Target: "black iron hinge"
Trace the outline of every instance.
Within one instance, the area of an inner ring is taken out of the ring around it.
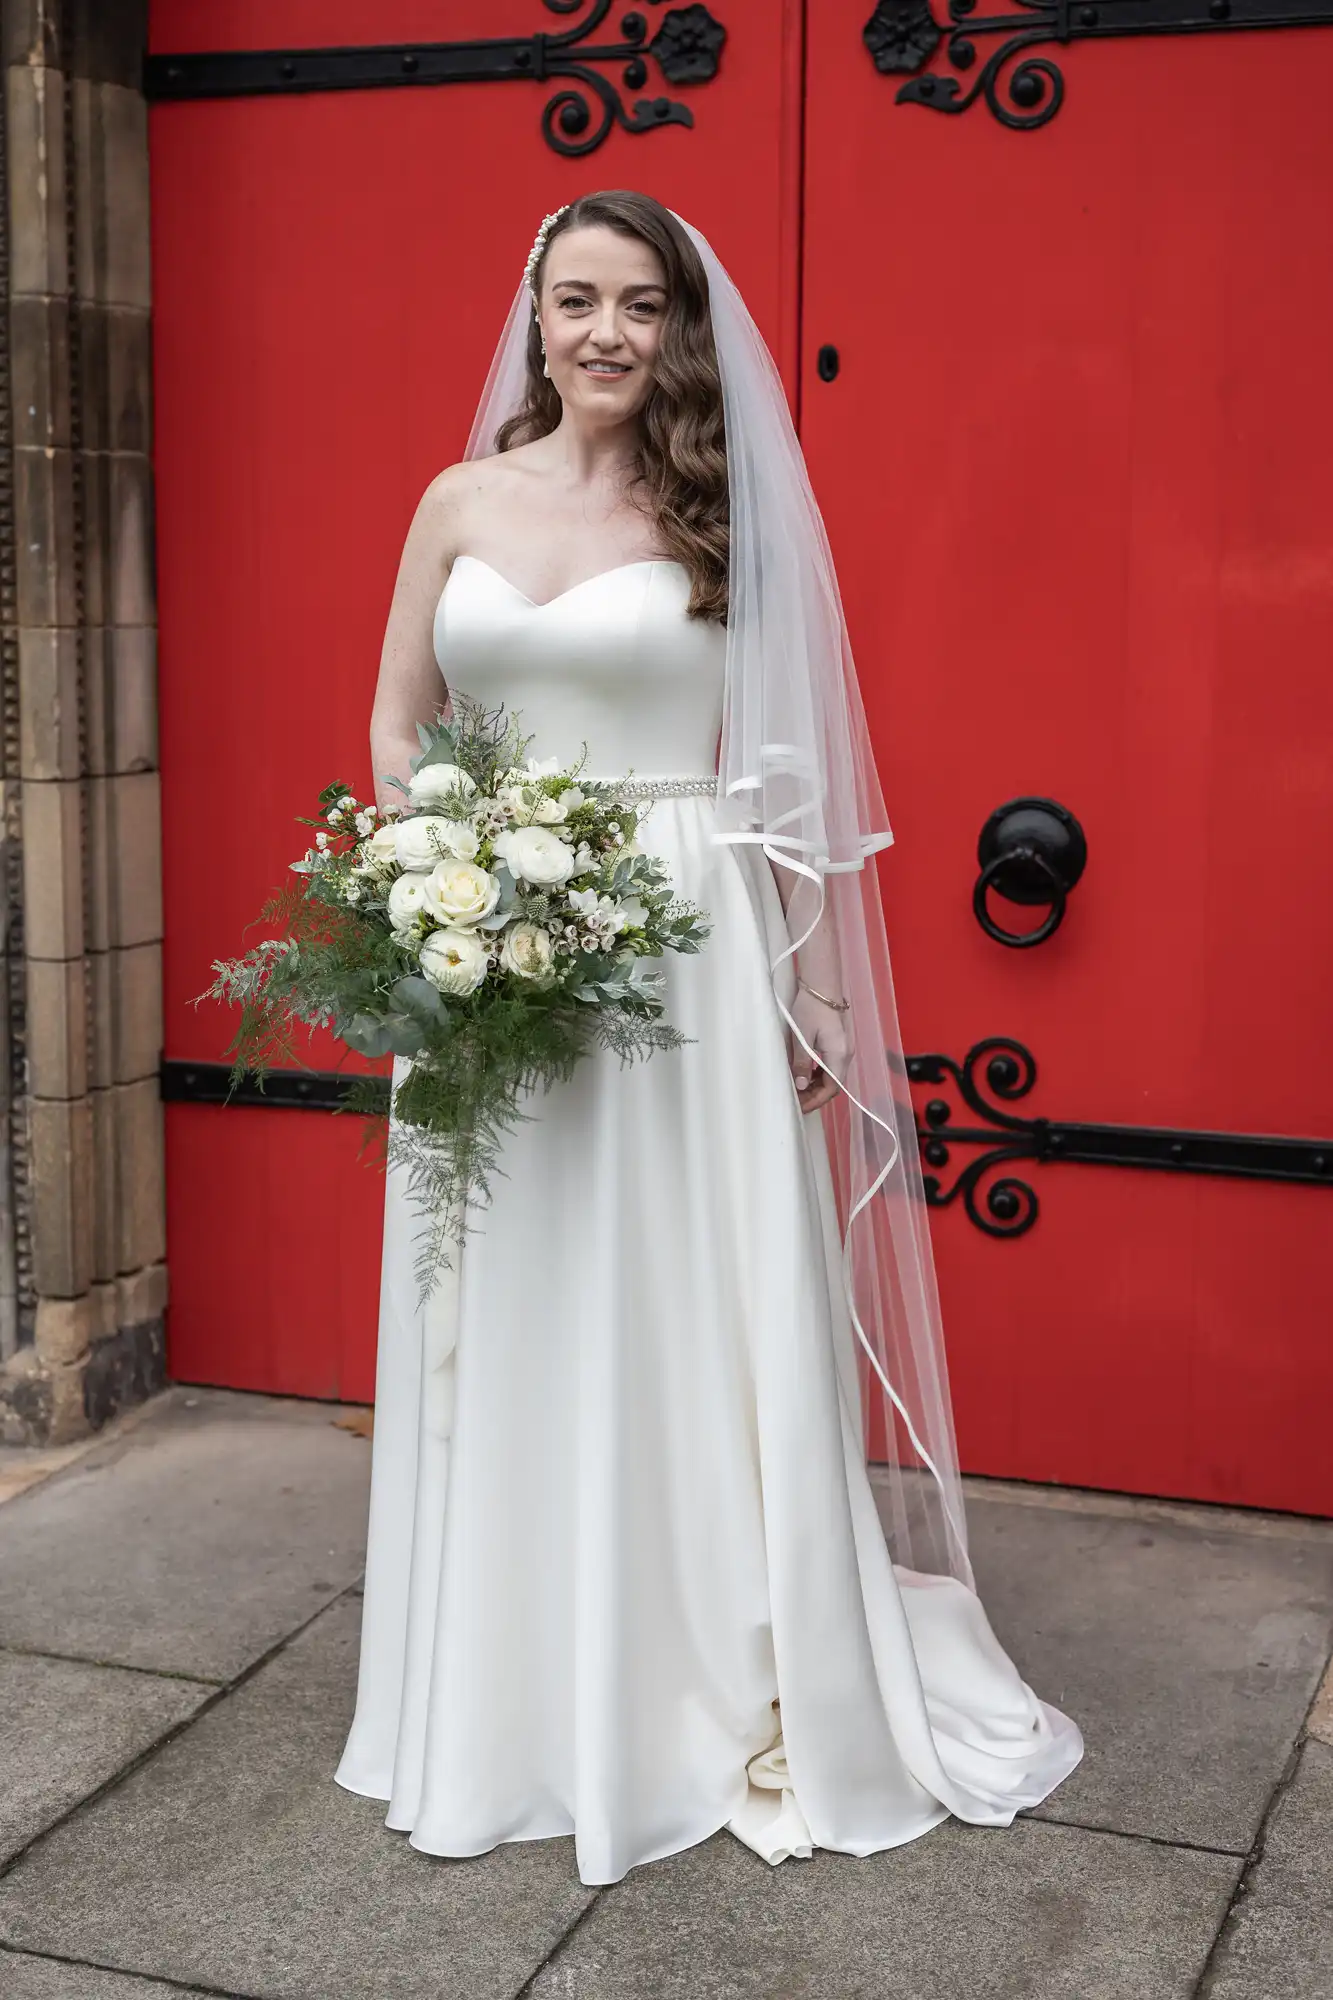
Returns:
[[[177,102],[216,97],[278,95],[411,85],[519,81],[543,83],[567,80],[545,103],[540,128],[550,148],[569,158],[595,151],[615,126],[637,135],[664,125],[694,126],[691,109],[667,96],[641,97],[626,107],[616,83],[600,69],[620,65],[619,85],[630,92],[648,86],[651,61],[669,86],[694,85],[715,77],[727,32],[702,3],[667,8],[650,38],[648,17],[634,9],[618,21],[619,39],[598,44],[587,40],[609,14],[613,0],[542,0],[549,12],[567,16],[587,5],[586,15],[566,30],[524,36],[369,46],[165,53],[146,57],[142,85],[150,102]]]
[[[976,63],[978,37],[1003,34],[1007,39],[988,57],[966,95],[957,79],[936,73],[915,75],[898,89],[895,100],[953,114],[964,112],[982,97],[996,119],[1013,130],[1033,130],[1051,121],[1064,101],[1065,87],[1061,69],[1048,57],[1027,55],[1004,77],[1005,65],[1036,44],[1097,39],[1333,25],[1333,0],[1082,0],[1017,0],[1017,9],[986,16],[976,13],[976,0],[948,0],[948,27],[935,18],[929,0],[879,0],[862,34],[877,71],[887,75],[921,72],[947,37],[946,59],[957,71],[966,72]]]
[[[1066,1162],[1225,1176],[1333,1187],[1333,1139],[1325,1140],[1058,1121],[1014,1116],[984,1097],[977,1073],[984,1061],[986,1085],[1006,1105],[1026,1096],[1036,1082],[1037,1062],[1027,1047],[1008,1037],[990,1037],[974,1045],[961,1063],[941,1053],[906,1058],[910,1081],[939,1084],[951,1079],[968,1108],[986,1123],[982,1129],[954,1125],[952,1105],[940,1097],[928,1101],[916,1132],[924,1164],[935,1169],[948,1165],[954,1145],[986,1147],[945,1189],[934,1172],[923,1176],[928,1206],[945,1208],[960,1197],[971,1222],[992,1236],[1014,1237],[1028,1232],[1038,1218],[1039,1199],[1031,1184],[1008,1173],[991,1182],[985,1191],[985,1215],[978,1204],[978,1184],[985,1174],[1012,1161]]]

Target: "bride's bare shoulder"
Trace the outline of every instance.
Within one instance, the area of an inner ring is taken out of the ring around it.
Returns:
[[[534,469],[529,461],[530,446],[518,446],[502,453],[483,455],[448,465],[435,475],[422,497],[419,510],[432,520],[445,545],[458,544],[480,513],[503,503],[506,494],[512,492]]]

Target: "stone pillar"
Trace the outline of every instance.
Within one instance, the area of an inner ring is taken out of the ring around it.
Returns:
[[[92,1429],[164,1380],[165,1269],[162,1118],[157,1079],[161,1037],[161,908],[151,445],[150,293],[146,109],[139,86],[147,0],[0,0],[4,74],[0,261],[7,309],[0,341],[0,722],[2,729],[4,952],[0,1043],[0,1439],[60,1442]]]

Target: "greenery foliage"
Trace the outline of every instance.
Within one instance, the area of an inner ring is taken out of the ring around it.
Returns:
[[[389,1165],[406,1168],[409,1193],[426,1217],[416,1271],[423,1301],[477,1208],[489,1202],[506,1132],[530,1115],[524,1100],[571,1076],[582,1057],[601,1046],[628,1063],[686,1040],[664,1017],[663,975],[653,964],[669,951],[696,953],[709,932],[705,913],[674,894],[663,861],[641,851],[635,838],[643,812],[630,779],[613,783],[580,780],[580,770],[525,759],[529,741],[503,707],[488,710],[455,692],[451,718],[420,729],[421,749],[399,807],[362,806],[342,782],[321,791],[314,843],[261,911],[261,922],[278,932],[236,959],[216,961],[206,994],[240,1009],[231,1054],[233,1083],[298,1058],[297,1029],[324,1026],[363,1057],[395,1057],[394,1076],[355,1076],[344,1106],[379,1121]]]

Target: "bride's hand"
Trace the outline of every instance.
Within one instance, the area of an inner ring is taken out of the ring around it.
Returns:
[[[846,1013],[816,998],[805,987],[799,987],[790,1010],[805,1040],[819,1060],[815,1063],[795,1036],[791,1036],[791,1068],[803,1113],[815,1110],[827,1103],[836,1095],[839,1085],[836,1079],[845,1073],[851,1050],[846,1024]]]

